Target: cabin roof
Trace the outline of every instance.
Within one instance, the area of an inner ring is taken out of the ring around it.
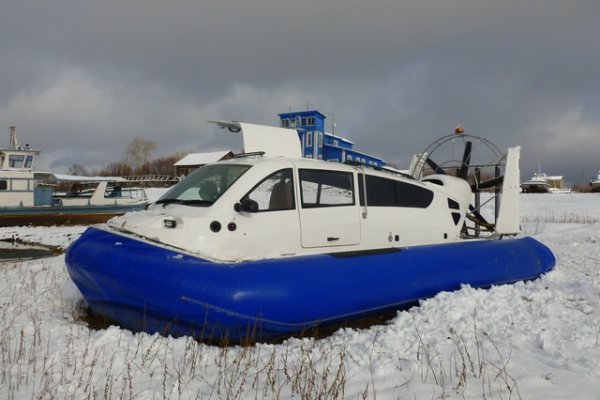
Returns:
[[[55,181],[64,182],[101,182],[105,181],[112,182],[125,182],[128,180],[122,177],[98,176],[83,176],[63,174],[58,174],[54,173],[51,178]]]
[[[377,168],[373,166],[362,164],[343,163],[327,161],[317,159],[278,157],[270,157],[256,156],[252,155],[247,157],[237,157],[221,162],[231,164],[243,164],[257,166],[262,164],[279,165],[280,169],[293,166],[297,168],[330,170],[350,172],[361,171],[361,170],[370,175],[392,178],[396,178],[400,177],[406,179],[414,180],[415,179],[404,171],[396,170],[392,168]]]
[[[209,163],[216,162],[220,160],[228,154],[232,152],[229,151],[214,151],[216,152],[193,153],[187,155],[173,165],[178,166],[190,166],[203,165]]]

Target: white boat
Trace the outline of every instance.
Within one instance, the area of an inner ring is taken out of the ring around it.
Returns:
[[[528,180],[521,183],[520,185],[522,192],[527,193],[547,193],[551,186],[549,182],[548,184],[547,177],[546,173],[534,172],[533,176]]]
[[[277,338],[395,310],[444,290],[456,290],[463,284],[480,287],[533,279],[553,268],[555,260],[549,248],[529,237],[514,238],[519,232],[519,147],[513,147],[503,157],[502,176],[470,185],[467,180],[472,141],[466,144],[460,176],[452,176],[428,158],[427,164],[437,166],[435,174],[418,178],[358,164],[345,164],[301,158],[298,131],[234,122],[217,122],[221,127],[244,134],[244,150],[253,153],[203,166],[186,177],[145,210],[115,218],[100,226],[90,227],[70,246],[65,259],[68,272],[92,311],[128,329],[229,341]],[[474,190],[496,189],[501,200],[494,223],[486,221],[471,203]],[[469,218],[489,230],[486,240],[469,233],[474,227]]]
[[[104,222],[110,218],[130,211],[141,210],[148,204],[144,189],[125,189],[125,179],[116,177],[87,177],[55,174],[34,171],[33,167],[40,152],[29,147],[19,145],[14,127],[10,127],[10,147],[0,149],[0,226],[25,225],[48,225],[81,224]],[[61,187],[66,188],[62,192],[56,190]]]
[[[597,176],[595,180],[591,180],[590,183],[591,191],[594,192],[600,192],[600,168],[597,175]]]

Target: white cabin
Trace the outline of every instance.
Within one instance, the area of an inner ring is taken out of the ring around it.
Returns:
[[[473,197],[471,187],[464,179],[442,174],[430,175],[420,180],[408,176],[359,165],[352,165],[300,158],[293,144],[279,148],[271,147],[268,153],[259,152],[261,144],[247,140],[247,136],[259,131],[262,136],[270,133],[281,139],[287,137],[298,139],[293,130],[245,124],[219,122],[219,126],[244,134],[244,148],[253,154],[207,165],[195,171],[172,188],[146,210],[109,220],[107,229],[142,238],[217,262],[234,262],[252,259],[288,257],[331,252],[365,251],[458,241],[462,237],[463,225]],[[516,195],[506,198],[500,214],[514,214],[496,232],[501,235],[518,233],[518,147],[509,152],[511,171],[503,183]]]
[[[33,167],[36,158],[40,153],[40,151],[31,149],[28,145],[23,147],[18,144],[15,133],[15,128],[11,126],[11,135],[10,146],[6,148],[0,148],[0,207],[17,206],[34,206],[34,190],[36,185]]]

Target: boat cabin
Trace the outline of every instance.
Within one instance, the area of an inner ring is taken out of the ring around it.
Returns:
[[[6,148],[0,148],[0,207],[13,206],[34,206],[34,191],[36,184],[34,173],[32,169],[34,164],[35,159],[41,151],[32,149],[28,145],[20,146],[16,139],[15,127],[11,127],[11,135],[10,146]]]
[[[110,227],[187,251],[198,256],[216,261],[231,262],[252,259],[294,256],[327,252],[369,251],[416,245],[456,241],[460,238],[464,220],[472,197],[471,188],[465,180],[447,175],[431,175],[421,180],[367,166],[327,162],[299,157],[297,147],[288,149],[296,158],[284,153],[277,156],[272,148],[270,155],[259,152],[203,166],[190,174],[145,211],[115,218],[107,223]],[[244,133],[261,130],[260,125],[242,124]],[[267,127],[273,133],[289,134],[290,129]]]
[[[314,161],[271,158],[253,156],[211,164],[198,169],[169,191],[145,212],[120,217],[108,222],[111,226],[181,248],[210,259],[228,261],[300,255],[321,252],[325,247],[335,252],[399,247],[428,243],[458,240],[471,194],[470,187],[465,181],[447,176],[437,176],[435,181],[422,182],[364,167]]]

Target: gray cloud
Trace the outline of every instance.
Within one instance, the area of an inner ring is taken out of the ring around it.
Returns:
[[[238,138],[225,135],[205,122],[212,119],[231,119],[276,125],[278,113],[313,104],[337,123],[337,132],[354,140],[361,149],[379,155],[402,166],[417,152],[461,122],[469,133],[486,137],[502,147],[522,145],[522,174],[527,175],[540,164],[548,174],[564,174],[573,184],[590,178],[600,165],[597,106],[600,94],[597,76],[600,63],[600,5],[597,1],[513,0],[500,2],[484,0],[341,1],[242,0],[174,1],[7,1],[0,6],[0,125],[17,124],[20,138],[43,150],[45,166],[65,170],[73,162],[96,167],[121,159],[126,144],[136,136],[155,140],[162,155],[182,150],[199,151],[239,147]]]

